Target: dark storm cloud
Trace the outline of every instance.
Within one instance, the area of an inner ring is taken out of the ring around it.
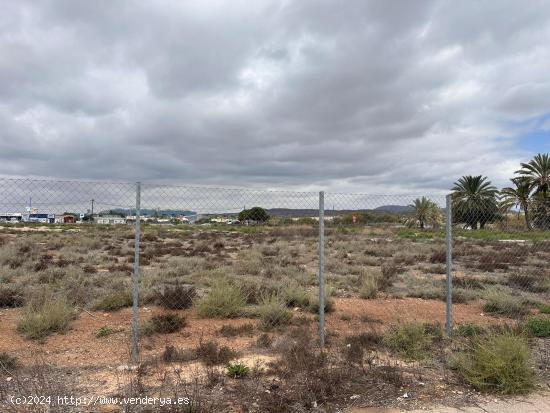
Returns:
[[[160,181],[225,185],[334,189],[344,191],[444,190],[462,173],[487,173],[495,182],[503,184],[523,154],[516,150],[514,133],[505,126],[546,114],[550,93],[547,71],[550,66],[550,8],[547,2],[517,2],[375,1],[222,1],[196,2],[166,1],[146,2],[26,1],[1,1],[0,25],[0,174],[49,177]]]

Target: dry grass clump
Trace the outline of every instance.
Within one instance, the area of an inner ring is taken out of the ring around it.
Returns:
[[[129,291],[119,291],[121,292],[112,293],[102,298],[95,304],[94,309],[102,311],[115,311],[123,308],[132,306],[133,301],[132,296]]]
[[[361,280],[361,284],[359,290],[359,296],[364,299],[375,299],[378,293],[379,278],[371,274],[364,274]]]
[[[530,352],[526,341],[523,337],[507,332],[494,334],[476,339],[471,349],[467,352],[459,355],[454,361],[454,366],[467,382],[479,390],[509,394],[525,394],[534,388],[535,380],[535,375],[529,364]]]
[[[291,280],[282,291],[282,296],[287,306],[292,308],[293,307],[306,308],[310,305],[311,295],[306,289],[295,281]]]
[[[205,318],[232,318],[240,316],[246,304],[246,298],[241,289],[238,287],[231,284],[225,280],[220,280],[215,284],[207,295],[197,302],[196,307],[198,316]]]
[[[529,310],[525,304],[521,301],[520,297],[512,297],[504,288],[493,287],[485,291],[484,298],[486,302],[484,306],[484,312],[493,313],[506,316],[515,317],[526,314]]]
[[[42,290],[31,297],[28,301],[17,327],[18,331],[26,337],[32,339],[40,340],[55,332],[63,332],[67,330],[70,322],[75,316],[74,310],[63,297],[55,297],[49,290]]]
[[[287,308],[284,301],[276,294],[273,294],[262,297],[258,308],[259,322],[260,328],[266,330],[288,324],[292,317],[292,313]]]
[[[509,286],[518,288],[535,293],[541,293],[550,291],[550,274],[545,271],[538,270],[538,271],[529,274],[523,273],[513,273],[508,276],[508,284]]]
[[[223,325],[218,332],[221,335],[225,337],[249,336],[253,334],[255,328],[253,324],[248,323],[237,326],[233,326],[228,324]]]
[[[440,339],[442,335],[440,327],[436,325],[417,323],[405,323],[392,327],[389,332],[384,335],[382,342],[389,348],[402,356],[406,359],[413,360],[420,360],[426,358],[429,354],[430,347],[436,339]]]

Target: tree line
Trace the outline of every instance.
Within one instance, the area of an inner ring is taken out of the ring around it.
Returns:
[[[499,191],[486,176],[479,175],[475,176],[469,175],[463,176],[455,182],[452,191],[453,224],[462,224],[471,229],[483,229],[487,223],[492,223],[503,219],[512,211],[522,212],[527,230],[538,229],[550,229],[550,201],[549,196],[550,174],[550,154],[539,154],[528,162],[520,164],[521,168],[515,171],[515,176],[510,179],[511,185]],[[436,227],[440,225],[443,219],[439,206],[427,197],[417,198],[410,206],[415,211],[409,220],[409,224],[418,226],[423,229],[427,226]]]

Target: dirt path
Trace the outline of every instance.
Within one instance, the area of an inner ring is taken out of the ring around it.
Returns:
[[[525,397],[521,397],[502,399],[488,399],[474,406],[450,407],[440,406],[419,410],[409,410],[366,408],[354,408],[345,410],[345,413],[400,413],[404,412],[411,413],[423,413],[427,412],[448,413],[546,413],[550,412],[550,392],[544,392]]]

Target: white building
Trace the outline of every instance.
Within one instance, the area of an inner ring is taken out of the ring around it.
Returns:
[[[94,219],[95,223],[100,224],[112,225],[117,224],[126,224],[126,218],[118,216],[111,215],[108,215],[104,216],[100,216],[94,217]]]

